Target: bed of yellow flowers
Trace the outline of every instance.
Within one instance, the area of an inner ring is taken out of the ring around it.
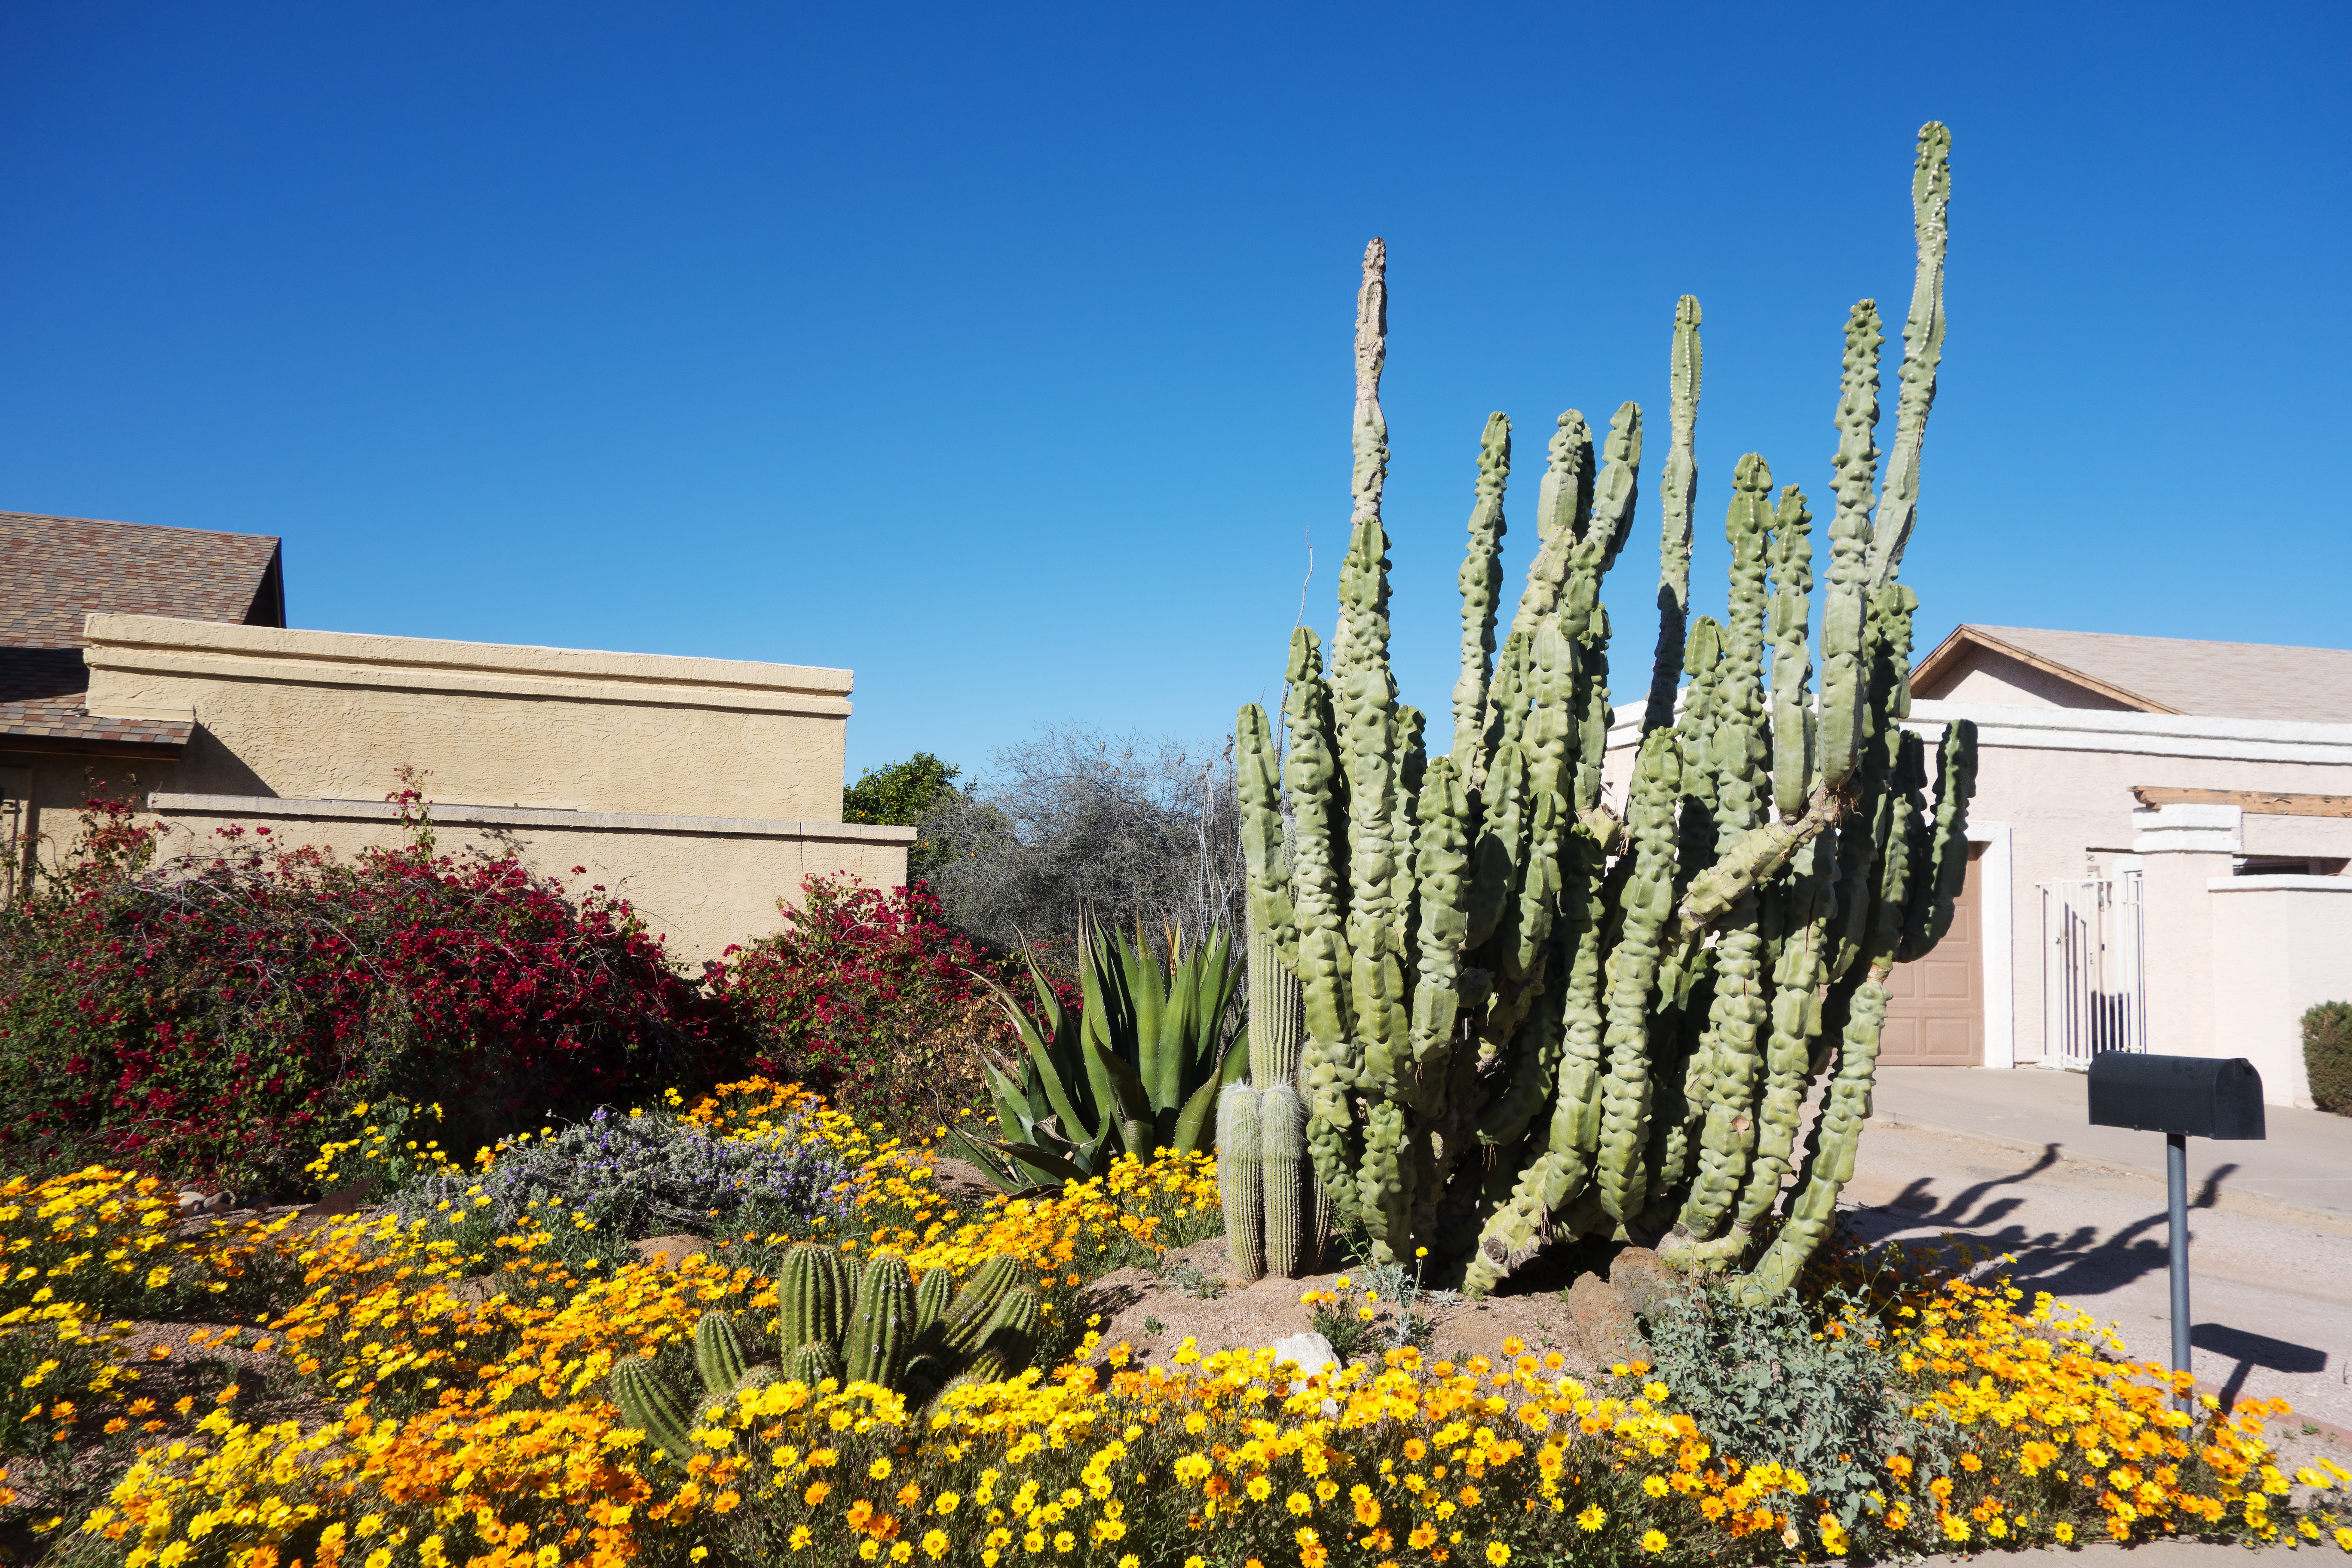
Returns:
[[[821,1136],[857,1170],[837,1246],[903,1252],[916,1269],[965,1269],[998,1253],[1026,1258],[1064,1324],[1057,1365],[911,1409],[887,1389],[772,1383],[704,1415],[703,1452],[681,1468],[620,1425],[602,1382],[619,1357],[667,1352],[714,1308],[761,1324],[775,1308],[756,1237],[672,1268],[565,1261],[543,1227],[472,1246],[444,1222],[352,1218],[304,1233],[257,1226],[178,1240],[154,1185],[107,1171],[0,1191],[0,1231],[14,1264],[0,1335],[56,1364],[19,1393],[42,1408],[23,1423],[98,1422],[137,1449],[110,1496],[54,1535],[75,1557],[139,1568],[558,1568],[566,1563],[773,1562],[1297,1568],[1605,1561],[1727,1563],[2183,1534],[2352,1544],[2328,1504],[2345,1471],[2279,1472],[2261,1435],[2267,1408],[2178,1415],[2168,1373],[2126,1363],[2089,1320],[2000,1283],[1930,1278],[1826,1331],[1885,1335],[1951,1438],[1936,1453],[1885,1456],[1873,1515],[1844,1527],[1793,1470],[1726,1453],[1642,1363],[1591,1375],[1515,1352],[1507,1363],[1428,1362],[1412,1349],[1310,1377],[1263,1352],[1200,1354],[1188,1344],[1171,1366],[1142,1367],[1075,1322],[1084,1282],[1212,1211],[1215,1171],[1199,1156],[1134,1162],[1044,1200],[993,1200],[967,1214],[940,1195],[926,1151],[880,1141],[798,1091],[752,1079],[679,1111],[728,1136]],[[251,1386],[140,1409],[139,1368],[106,1352],[147,1289],[233,1300],[272,1268],[295,1270],[280,1307],[198,1342],[262,1352],[281,1372],[271,1419],[255,1419]]]

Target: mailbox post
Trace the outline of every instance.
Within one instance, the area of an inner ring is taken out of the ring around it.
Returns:
[[[2167,1137],[2172,1364],[2177,1372],[2190,1370],[2190,1313],[2188,1262],[2186,1138],[2192,1135],[2221,1140],[2263,1140],[2266,1136],[2260,1072],[2248,1060],[2147,1055],[2111,1051],[2094,1056],[2088,1073],[2089,1123],[2160,1131]]]

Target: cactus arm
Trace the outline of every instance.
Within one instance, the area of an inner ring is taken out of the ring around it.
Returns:
[[[1592,492],[1583,559],[1593,563],[1589,577],[1595,586],[1612,567],[1629,537],[1638,505],[1638,471],[1643,445],[1640,405],[1628,399],[1613,414],[1609,432],[1601,445],[1601,467]],[[1573,626],[1570,632],[1581,636],[1582,626]],[[1571,616],[1588,612],[1572,609]]]
[[[1338,753],[1328,733],[1334,722],[1312,631],[1301,626],[1294,631],[1289,674],[1290,762],[1288,776],[1297,826],[1293,849],[1294,906],[1300,933],[1298,963],[1307,1035],[1300,1074],[1310,1109],[1309,1144],[1318,1174],[1336,1223],[1353,1221],[1358,1137],[1349,1097],[1358,1077],[1349,984],[1351,963],[1345,934],[1345,886],[1339,862],[1341,804]]]
[[[1556,430],[1549,443],[1547,468],[1540,489],[1538,509],[1538,548],[1530,564],[1512,625],[1513,634],[1531,640],[1538,625],[1558,606],[1579,542],[1587,529],[1593,489],[1593,447],[1590,427],[1580,411],[1570,408],[1558,416]]]
[[[1289,782],[1298,825],[1293,848],[1293,899],[1300,935],[1297,972],[1302,986],[1308,1047],[1314,1068],[1327,1081],[1316,1102],[1318,1120],[1326,1117],[1325,1095],[1339,1106],[1338,1096],[1353,1084],[1352,1021],[1348,987],[1350,961],[1345,936],[1345,887],[1338,856],[1342,805],[1328,690],[1320,674],[1314,633],[1304,626],[1294,631],[1289,692],[1291,742]]]
[[[1853,307],[1845,331],[1841,391],[1835,419],[1840,440],[1833,459],[1836,505],[1830,531],[1830,556],[1822,618],[1822,775],[1832,790],[1842,787],[1855,765],[1863,734],[1863,706],[1867,697],[1865,628],[1869,569],[1870,521],[1878,457],[1874,437],[1877,417],[1878,356],[1882,335],[1874,301],[1865,299]]]
[[[1381,507],[1390,449],[1378,393],[1385,354],[1385,244],[1376,237],[1366,247],[1359,297],[1355,346],[1356,389],[1352,444],[1350,542],[1339,569],[1340,612],[1331,650],[1332,699],[1342,768],[1352,773],[1355,748],[1368,740],[1367,711],[1385,711],[1396,696],[1387,656],[1389,637],[1386,538]]]
[[[1758,1036],[1769,1019],[1764,984],[1761,906],[1752,888],[1735,901],[1720,928],[1707,1020],[1687,1075],[1705,1093],[1690,1108],[1704,1113],[1697,1175],[1681,1212],[1681,1224],[1702,1239],[1715,1234],[1738,1195],[1756,1142],[1755,1104],[1761,1058]],[[1715,822],[1719,841],[1731,841],[1757,826],[1765,812],[1759,787],[1763,781],[1764,744],[1760,731],[1771,475],[1760,458],[1750,453],[1737,463],[1726,531],[1732,547],[1730,601],[1705,746],[1716,786]]]
[[[1229,1263],[1236,1279],[1246,1283],[1263,1277],[1266,1270],[1263,1221],[1265,1206],[1259,1110],[1260,1090],[1238,1083],[1223,1089],[1217,1098],[1218,1183],[1221,1205],[1225,1220]]]
[[[1461,963],[1469,928],[1465,883],[1469,859],[1469,799],[1459,768],[1452,757],[1438,757],[1429,763],[1420,797],[1420,831],[1413,871],[1420,889],[1413,1005],[1410,1040],[1412,1082],[1425,1093],[1429,1086],[1443,1081],[1447,1055],[1454,1041],[1462,995]]]
[[[1757,1154],[1733,1224],[1744,1238],[1769,1214],[1790,1166],[1816,1038],[1822,1025],[1819,989],[1823,978],[1828,921],[1833,899],[1830,879],[1832,859],[1827,839],[1813,840],[1795,865],[1796,881],[1787,889],[1790,931],[1775,970],[1770,1036],[1766,1053],[1767,1077],[1759,1111]]]
[[[1839,1066],[1818,1117],[1803,1168],[1772,1244],[1740,1285],[1742,1298],[1752,1301],[1787,1290],[1832,1224],[1837,1195],[1852,1178],[1861,1131],[1870,1113],[1875,1065],[1890,994],[1885,982],[1891,973],[1910,891],[1909,820],[1916,808],[1907,791],[1891,790],[1891,810],[1863,956],[1864,976],[1854,991],[1841,1037]]]
[[[1240,805],[1240,829],[1249,891],[1248,910],[1253,928],[1265,932],[1280,962],[1286,966],[1297,963],[1297,930],[1291,900],[1291,869],[1281,806],[1280,763],[1265,712],[1257,703],[1242,706],[1236,720],[1236,779]]]
[[[1964,719],[1948,723],[1939,746],[1937,797],[1928,869],[1914,890],[1898,959],[1907,961],[1927,955],[1937,945],[1951,923],[1956,901],[1963,887],[1968,859],[1967,809],[1973,794],[1976,773],[1976,733],[1973,722]]]
[[[1775,807],[1783,821],[1801,816],[1810,794],[1813,717],[1806,696],[1811,672],[1808,644],[1811,587],[1810,514],[1801,491],[1792,484],[1782,489],[1773,522],[1773,575],[1776,580],[1768,634],[1772,645],[1772,779]]]
[[[1916,256],[1914,290],[1906,323],[1895,444],[1888,464],[1886,486],[1872,534],[1868,581],[1874,591],[1894,582],[1917,517],[1920,462],[1925,431],[1934,400],[1945,331],[1943,280],[1948,227],[1950,132],[1939,122],[1929,121],[1919,132],[1913,184]]]
[[[1671,912],[1676,801],[1680,793],[1680,757],[1672,732],[1659,730],[1644,739],[1635,764],[1628,811],[1635,866],[1622,893],[1623,924],[1607,983],[1607,1024],[1602,1046],[1608,1068],[1602,1088],[1602,1121],[1598,1148],[1598,1190],[1604,1212],[1620,1222],[1639,1215],[1643,1201],[1650,1102],[1648,1017],[1651,994],[1658,973],[1661,930]]]
[[[1493,671],[1498,598],[1504,578],[1500,552],[1506,531],[1504,502],[1510,461],[1510,423],[1502,412],[1491,414],[1482,435],[1475,497],[1467,527],[1468,542],[1458,579],[1462,600],[1461,671],[1453,694],[1454,735],[1450,755],[1474,787],[1483,761],[1486,700]]]
[[[1368,1109],[1362,1156],[1357,1183],[1356,1209],[1369,1233],[1375,1262],[1388,1263],[1406,1254],[1412,1201],[1415,1186],[1414,1152],[1409,1142],[1405,1107],[1396,1100],[1373,1100]]]
[[[1695,422],[1701,385],[1700,307],[1695,297],[1686,295],[1678,301],[1670,359],[1671,448],[1661,483],[1662,521],[1657,600],[1660,626],[1643,730],[1644,734],[1671,726],[1675,721],[1675,703],[1685,640],[1696,500]]]

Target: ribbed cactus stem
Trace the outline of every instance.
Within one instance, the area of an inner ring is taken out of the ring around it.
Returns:
[[[1299,1073],[1304,1036],[1303,994],[1297,976],[1282,963],[1275,945],[1254,921],[1248,930],[1248,997],[1247,1042],[1250,1082],[1261,1088],[1278,1083],[1296,1084]]]
[[[1948,227],[1950,134],[1941,123],[1929,121],[1919,132],[1913,184],[1916,258],[1914,289],[1906,321],[1895,445],[1889,460],[1885,491],[1873,529],[1869,581],[1874,590],[1893,582],[1916,521],[1919,496],[1919,468],[1925,431],[1934,399],[1945,331],[1943,278]]]
[[[849,1270],[835,1248],[816,1244],[799,1244],[786,1254],[778,1285],[780,1345],[788,1352],[804,1344],[818,1343],[838,1348],[846,1330],[851,1291]]]
[[[1397,1101],[1384,1099],[1372,1101],[1367,1111],[1362,1157],[1357,1183],[1356,1209],[1368,1232],[1375,1262],[1393,1262],[1405,1250],[1416,1176],[1404,1106]]]
[[[1461,670],[1453,694],[1454,736],[1450,756],[1474,786],[1475,771],[1484,762],[1487,694],[1492,677],[1499,593],[1504,578],[1500,550],[1507,529],[1504,504],[1510,463],[1510,423],[1505,413],[1491,414],[1482,435],[1475,498],[1467,526],[1468,542],[1458,580],[1462,599]]]
[[[1259,1112],[1260,1090],[1246,1084],[1232,1084],[1221,1090],[1217,1105],[1217,1169],[1220,1200],[1225,1226],[1230,1267],[1235,1279],[1247,1283],[1262,1277],[1266,1269],[1264,1228],[1265,1200],[1262,1163],[1262,1139]]]
[[[1892,805],[1863,954],[1864,977],[1853,992],[1842,1035],[1839,1065],[1816,1122],[1803,1166],[1773,1243],[1742,1284],[1743,1297],[1754,1300],[1786,1290],[1833,1222],[1837,1194],[1852,1178],[1862,1127],[1868,1118],[1881,1034],[1890,996],[1887,987],[1909,894],[1910,858],[1903,852],[1915,806],[1904,790],[1891,790]]]
[[[1864,300],[1853,308],[1846,329],[1841,391],[1835,420],[1840,440],[1833,458],[1836,507],[1830,531],[1831,549],[1822,619],[1822,699],[1820,726],[1822,782],[1832,791],[1842,787],[1854,767],[1861,742],[1866,681],[1864,640],[1870,552],[1870,512],[1875,486],[1878,356],[1882,337],[1874,300]]]
[[[1784,820],[1794,820],[1805,811],[1811,786],[1811,752],[1814,745],[1813,717],[1807,695],[1811,676],[1809,623],[1811,584],[1810,531],[1811,515],[1801,491],[1794,485],[1783,488],[1776,510],[1772,533],[1772,572],[1774,585],[1768,635],[1772,646],[1772,774],[1774,805]]]
[[[724,1395],[739,1386],[752,1363],[742,1337],[730,1314],[710,1310],[698,1321],[694,1336],[696,1365],[707,1394]]]
[[[1768,1021],[1760,903],[1752,889],[1738,899],[1722,921],[1712,966],[1713,986],[1706,1027],[1685,1074],[1689,1093],[1705,1095],[1696,1174],[1680,1222],[1698,1237],[1715,1235],[1738,1195],[1757,1139],[1755,1104],[1762,1059],[1760,1034]],[[1719,842],[1729,842],[1759,824],[1768,786],[1761,719],[1770,475],[1761,458],[1750,453],[1737,463],[1726,531],[1732,548],[1729,607],[1705,749],[1715,788],[1715,820]],[[1674,1163],[1681,1150],[1660,1150],[1661,1162]]]
[[[1816,1038],[1822,1025],[1819,989],[1825,977],[1825,943],[1832,898],[1830,879],[1833,858],[1828,839],[1809,843],[1794,865],[1795,880],[1781,891],[1788,931],[1774,974],[1770,1036],[1765,1051],[1766,1081],[1759,1110],[1756,1155],[1733,1220],[1742,1240],[1769,1214],[1790,1167]]]
[[[814,1390],[829,1378],[839,1384],[844,1373],[839,1352],[832,1345],[812,1343],[803,1345],[787,1353],[783,1365],[784,1375]]]
[[[697,1452],[692,1437],[693,1412],[690,1403],[646,1359],[632,1358],[617,1364],[610,1374],[609,1386],[624,1426],[646,1432],[648,1439],[682,1465]]]
[[[956,1284],[950,1270],[941,1266],[926,1270],[917,1285],[914,1330],[919,1338],[931,1334],[942,1321],[953,1302]]]
[[[1937,944],[1949,927],[1965,879],[1969,854],[1967,808],[1974,789],[1977,762],[1975,724],[1963,718],[1948,723],[1939,744],[1937,800],[1929,851],[1930,868],[1914,889],[1899,957],[1906,960],[1925,955]]]
[[[1571,408],[1559,415],[1549,447],[1547,470],[1541,482],[1538,510],[1538,548],[1531,562],[1511,627],[1513,634],[1531,640],[1540,624],[1557,610],[1579,542],[1585,532],[1590,517],[1594,475],[1593,447],[1590,426],[1580,411]]]
[[[913,1279],[903,1256],[880,1253],[868,1261],[844,1352],[845,1376],[851,1382],[868,1382],[887,1387],[896,1385],[912,1345],[915,1312]]]
[[[1426,771],[1419,803],[1419,838],[1412,871],[1419,892],[1419,928],[1416,933],[1414,993],[1411,1038],[1412,1097],[1424,1104],[1442,1082],[1455,1035],[1463,997],[1462,957],[1468,942],[1469,796],[1459,769],[1451,756],[1432,760]]]
[[[1366,246],[1358,303],[1355,347],[1356,389],[1352,439],[1350,542],[1339,571],[1340,611],[1331,649],[1332,697],[1342,766],[1352,771],[1354,747],[1366,736],[1367,710],[1384,710],[1394,702],[1395,686],[1388,666],[1387,540],[1381,516],[1381,500],[1389,456],[1387,430],[1379,398],[1386,331],[1385,247],[1377,237]]]
[[[1017,1286],[1024,1272],[1023,1263],[1012,1257],[999,1254],[983,1260],[967,1277],[938,1330],[938,1342],[951,1357],[968,1353],[978,1342],[982,1330],[1006,1294]]]
[[[1304,1102],[1288,1084],[1276,1084],[1260,1093],[1257,1109],[1264,1223],[1264,1255],[1267,1270],[1279,1277],[1296,1279],[1310,1271],[1318,1260],[1312,1166],[1307,1156],[1307,1113]]]
[[[1685,643],[1691,555],[1695,533],[1696,480],[1695,423],[1702,380],[1701,311],[1696,297],[1685,295],[1677,303],[1670,361],[1671,447],[1661,484],[1662,515],[1659,576],[1656,600],[1661,616],[1653,677],[1643,720],[1643,733],[1672,726],[1680,664]]]
[[[1248,892],[1248,918],[1252,930],[1264,934],[1278,964],[1286,969],[1297,963],[1297,936],[1296,917],[1291,901],[1291,871],[1281,799],[1280,760],[1265,710],[1254,702],[1241,708],[1236,720],[1235,772],[1240,807],[1239,821]]]
[[[1675,814],[1681,782],[1678,750],[1672,731],[1660,731],[1644,737],[1635,764],[1627,819],[1635,863],[1622,895],[1622,928],[1608,983],[1607,1022],[1602,1047],[1607,1064],[1596,1175],[1600,1201],[1609,1216],[1622,1222],[1639,1214],[1647,1193],[1644,1163],[1650,1118],[1649,1002],[1659,963],[1661,932],[1672,910]]]

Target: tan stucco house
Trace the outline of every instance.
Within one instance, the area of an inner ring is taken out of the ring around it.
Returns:
[[[912,829],[842,824],[841,795],[851,672],[801,666],[289,629],[278,539],[0,512],[0,824],[11,845],[0,893],[67,847],[91,778],[127,791],[186,848],[232,821],[346,852],[400,833],[387,797],[404,767],[421,769],[441,844],[512,842],[536,868],[624,893],[682,959],[702,958],[780,924],[777,900],[795,896],[804,875],[846,871],[875,886],[901,882]]]
[[[2311,1004],[2352,995],[2352,651],[1963,625],[1915,668],[1911,724],[1931,742],[1957,718],[1977,724],[1980,753],[1968,878],[1951,932],[1927,959],[1899,967],[1881,1059],[1892,1064],[2081,1068],[2102,1048],[2250,1058],[2274,1104],[2308,1104],[2298,1019]],[[1624,773],[1643,712],[1639,702],[1618,710],[1612,783]]]

